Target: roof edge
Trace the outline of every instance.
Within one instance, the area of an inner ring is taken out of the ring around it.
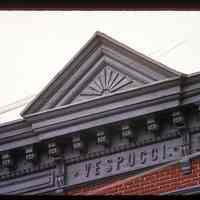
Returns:
[[[41,98],[46,99],[52,94],[53,90],[49,90],[50,87],[64,74],[67,69],[67,71],[71,70],[70,65],[71,65],[84,53],[86,49],[90,47],[96,42],[98,43],[95,45],[103,44],[103,40],[109,41],[110,42],[128,51],[133,54],[142,58],[148,62],[152,62],[151,63],[156,65],[162,69],[171,73],[175,75],[175,76],[179,76],[184,75],[184,74],[168,67],[163,64],[152,59],[143,54],[140,53],[120,42],[99,31],[96,31],[93,35],[71,59],[64,66],[54,77],[30,102],[27,105],[20,113],[22,117],[30,113],[35,110],[40,109],[41,105],[42,104],[37,104],[37,99]],[[62,79],[58,84],[58,85],[63,83]]]

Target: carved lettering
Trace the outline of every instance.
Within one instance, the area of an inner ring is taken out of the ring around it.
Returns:
[[[96,169],[95,173],[96,177],[98,175],[100,175],[100,167],[101,161],[97,161],[99,162],[96,162],[96,166],[95,171]]]
[[[92,163],[86,163],[85,166],[86,173],[86,177],[89,177],[92,165]]]
[[[79,176],[79,172],[78,171],[74,173],[74,178],[80,177]]]
[[[133,167],[135,164],[135,152],[131,152],[130,154],[129,152],[128,159],[128,166]]]
[[[152,161],[154,161],[158,160],[158,149],[157,148],[153,148],[152,151]]]
[[[109,164],[107,169],[106,172],[108,173],[112,172],[113,166],[112,168],[112,163],[113,163],[112,159],[108,159],[107,162]]]
[[[124,161],[124,157],[120,156],[118,157],[117,158],[117,170],[120,170],[120,166],[123,162]]]
[[[166,145],[164,143],[163,148],[163,160],[167,159],[166,158]]]
[[[147,157],[147,153],[142,151],[140,154],[140,159],[142,164],[145,164],[147,160],[146,155]]]
[[[56,178],[57,182],[58,187],[60,187],[64,185],[64,176],[57,176],[57,180]]]
[[[167,161],[171,161],[176,159],[180,159],[182,155],[181,149],[175,151],[174,149],[179,147],[180,143],[182,142],[181,138],[177,138],[172,140],[163,142],[159,144],[154,144],[139,148],[123,151],[125,152],[114,153],[111,155],[103,156],[100,158],[91,159],[90,161],[85,161],[67,166],[67,173],[68,175],[67,184],[71,185],[81,183],[88,181],[96,180],[97,179],[106,177],[110,175],[115,175],[128,172],[139,169],[152,166],[159,162],[159,164],[164,163]]]

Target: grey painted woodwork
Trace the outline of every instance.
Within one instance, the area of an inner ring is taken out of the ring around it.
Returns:
[[[149,117],[147,120],[147,130],[151,132],[155,132],[154,133],[158,131],[159,130],[159,126],[158,123],[157,123],[155,118],[153,117]]]
[[[76,164],[69,165],[67,168],[67,185],[71,185],[85,182],[89,181],[94,180],[108,176],[116,175],[118,174],[143,168],[173,160],[180,159],[182,154],[180,146],[180,139],[175,139],[167,142],[163,142],[158,144],[148,145],[149,146],[139,148],[134,150],[124,151],[120,153],[116,153],[109,156],[104,156],[104,157],[86,161]]]
[[[184,174],[191,173],[191,162],[189,156],[200,151],[200,128],[199,124],[200,118],[199,108],[200,102],[200,72],[189,75],[180,73],[163,65],[116,41],[103,33],[97,32],[75,56],[38,95],[25,109],[21,114],[23,119],[0,124],[0,194],[33,194],[62,193],[67,188],[94,182],[114,176],[138,173],[142,170],[176,160],[182,159],[181,168]]]
[[[60,155],[61,154],[61,150],[58,144],[54,141],[50,141],[48,144],[48,155],[54,157],[56,157]]]
[[[25,149],[25,157],[27,161],[34,162],[37,160],[37,156],[36,149],[35,150],[34,145],[28,145],[30,146],[26,146]]]
[[[56,105],[63,105],[63,103],[68,103],[73,98],[71,95],[70,89],[72,89],[75,95],[76,85],[77,80],[81,80],[82,76],[86,82],[86,75],[89,74],[92,69],[95,69],[94,64],[96,60],[102,60],[104,62],[108,62],[109,59],[114,60],[109,56],[114,56],[119,59],[121,57],[120,61],[126,63],[126,67],[118,67],[122,69],[125,68],[129,69],[128,72],[129,76],[132,73],[129,71],[134,71],[133,75],[139,79],[143,78],[142,79],[149,82],[150,79],[148,77],[151,73],[155,76],[154,80],[161,80],[179,75],[179,73],[139,53],[99,32],[97,32],[90,40],[80,51],[64,68],[48,85],[40,94],[38,98],[42,98],[44,100],[41,102],[36,99],[26,108],[22,114],[31,113],[32,107],[35,113],[39,107],[39,111],[43,106],[45,109],[49,109]],[[138,67],[137,65],[134,67],[132,66],[135,61],[145,63],[145,65]],[[162,74],[162,79],[157,75],[157,74]],[[117,65],[120,64],[119,60],[116,61]],[[66,77],[68,77],[68,81],[66,83]],[[148,76],[144,76],[144,74],[148,74]],[[101,68],[102,65],[97,65]],[[107,59],[101,59],[106,57]],[[93,76],[95,74],[90,74]],[[80,92],[78,88],[77,91]],[[63,96],[68,95],[65,97]]]
[[[100,129],[96,131],[98,132],[96,133],[97,137],[97,144],[106,145],[104,146],[109,146],[110,144],[110,140],[109,135],[104,131],[106,130]]]
[[[5,168],[9,168],[13,167],[14,163],[13,164],[13,159],[10,154],[10,152],[6,152],[4,153],[3,153],[1,157],[2,161],[2,167]]]
[[[7,181],[6,183],[2,182],[0,184],[0,189],[1,187],[0,194],[25,194],[35,190],[35,191],[38,190],[46,188],[46,189],[49,188],[54,187],[54,181],[53,183],[54,176],[53,172],[49,171],[45,171],[45,172],[40,173],[22,177],[17,179]]]
[[[136,138],[136,134],[135,136],[133,130],[133,125],[131,126],[130,122],[128,123],[129,122],[125,123],[122,123],[121,128],[121,134],[123,138],[127,138],[131,139]]]

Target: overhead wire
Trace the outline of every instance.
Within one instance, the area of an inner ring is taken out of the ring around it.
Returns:
[[[1,106],[0,109],[0,114],[3,114],[16,109],[25,105],[31,100],[29,99],[31,99],[36,95],[30,95],[22,99],[16,101],[12,103],[8,104],[4,106]]]
[[[157,57],[160,57],[165,56],[175,49],[182,45],[186,42],[188,41],[186,40],[187,39],[183,40],[177,43],[168,49],[163,51],[163,53],[161,49],[154,51],[149,54],[147,55],[150,56],[157,54],[159,55]],[[159,54],[158,53],[161,51],[161,53]]]

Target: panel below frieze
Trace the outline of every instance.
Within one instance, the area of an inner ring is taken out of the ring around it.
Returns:
[[[0,194],[12,194],[25,193],[30,191],[37,190],[49,187],[49,188],[54,186],[54,172],[52,171],[46,171],[44,172],[38,173],[30,175],[29,175],[15,179],[9,180],[4,182],[4,181],[0,183]]]
[[[181,138],[175,138],[177,139],[170,140],[163,142],[155,144],[149,145],[135,149],[112,154],[112,155],[105,156],[98,158],[85,161],[79,163],[73,164],[67,166],[67,177],[66,179],[67,185],[73,185],[95,180],[106,177],[120,174],[140,169],[164,163],[170,161],[180,159],[182,155],[181,145],[182,143]]]

